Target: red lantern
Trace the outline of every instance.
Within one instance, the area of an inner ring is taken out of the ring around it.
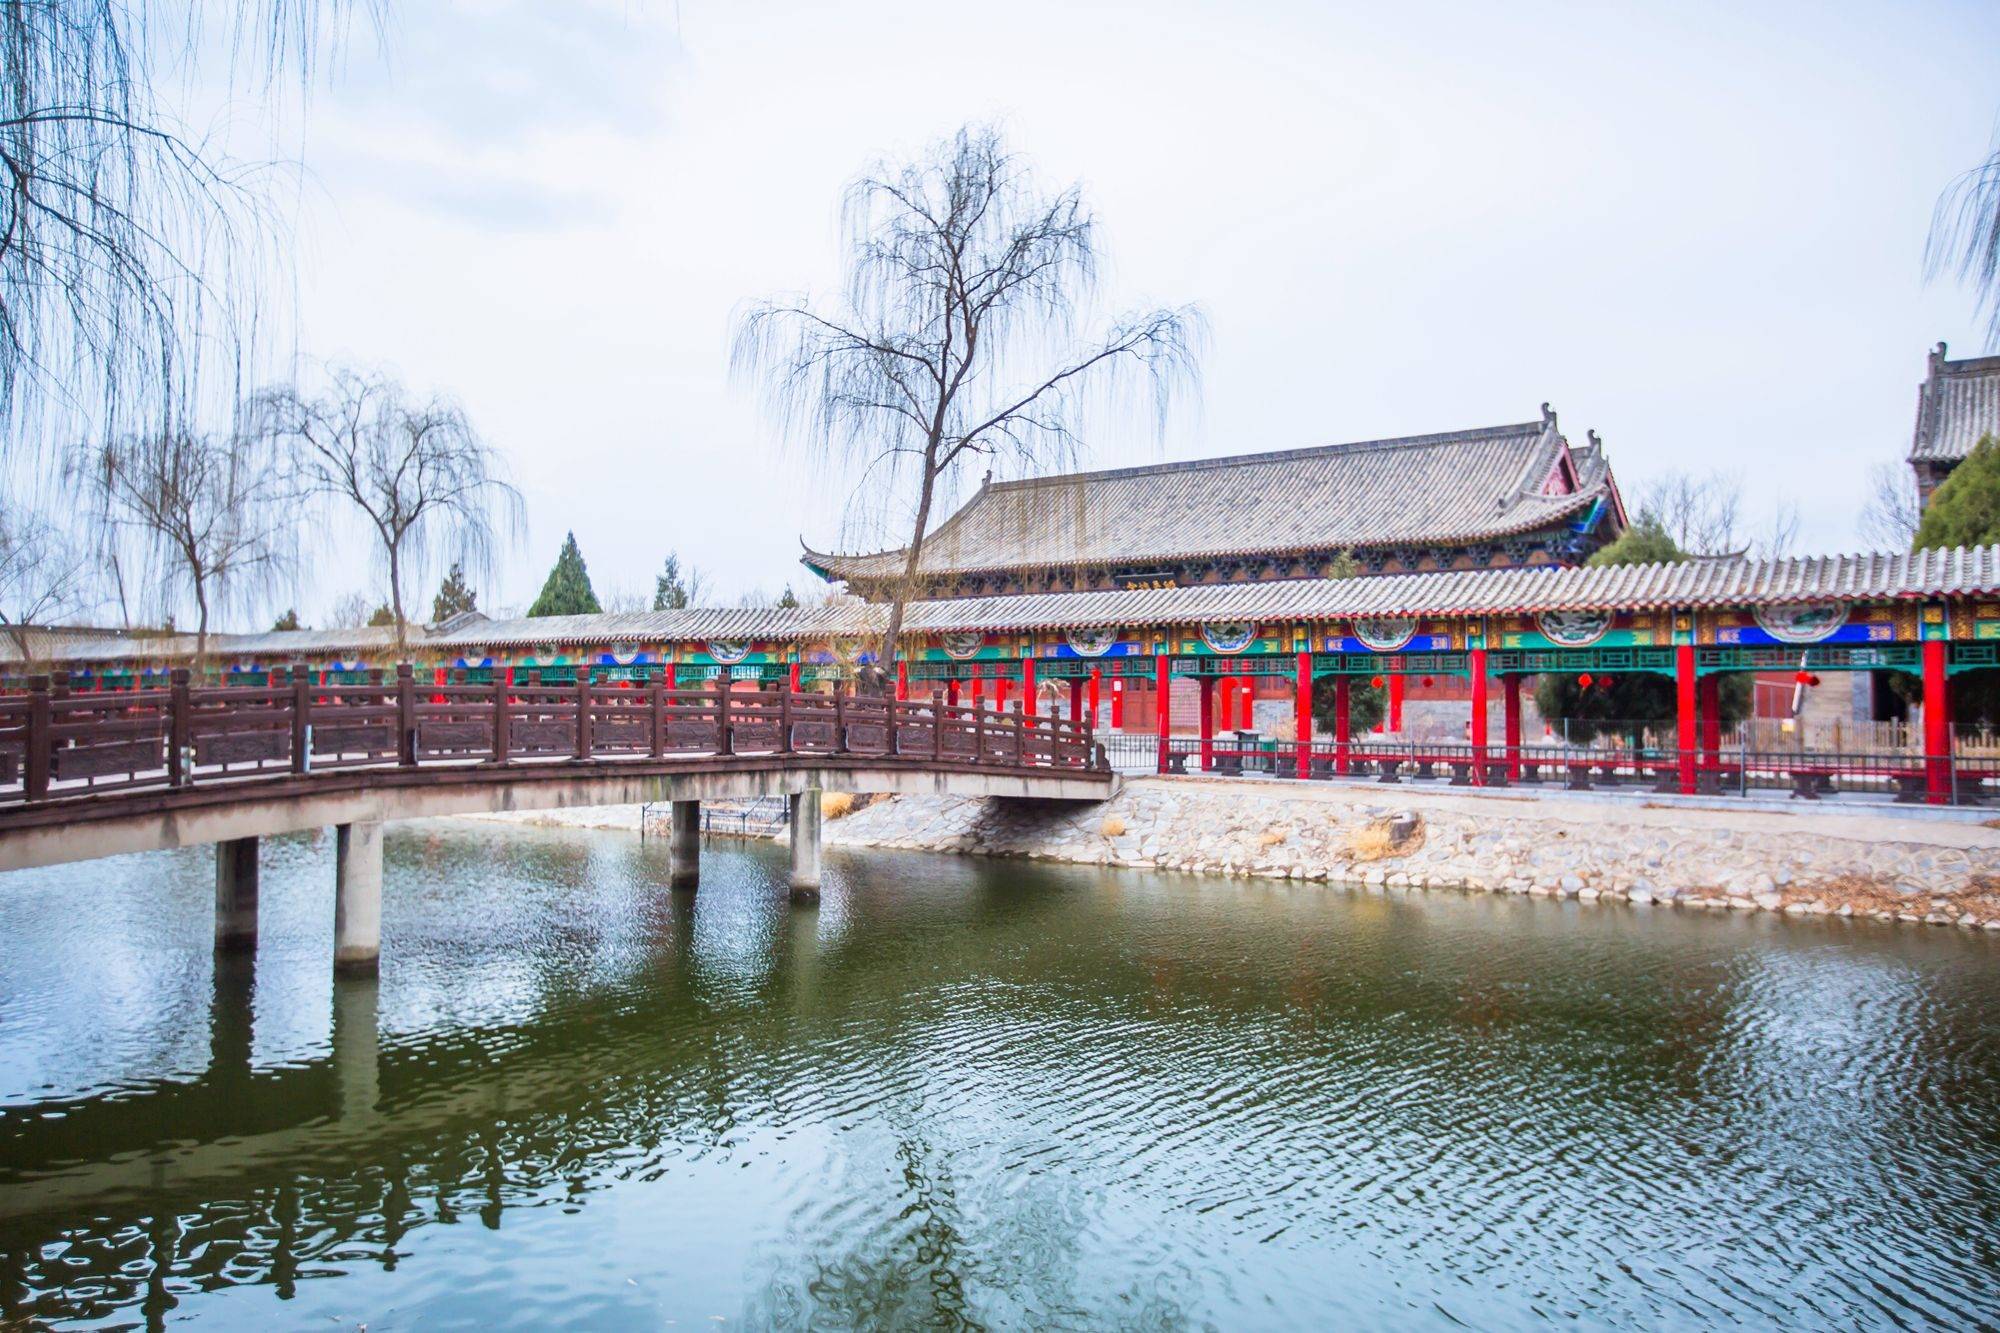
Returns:
[[[1821,683],[1821,678],[1816,674],[1812,674],[1809,679],[1808,684],[1813,687],[1818,687]]]
[[[1380,675],[1372,676],[1371,685],[1375,688],[1382,688],[1384,685],[1384,677]]]
[[[1614,678],[1608,676],[1599,678],[1598,685],[1601,690],[1608,691],[1614,685]]]
[[[1802,686],[1810,685],[1816,683],[1813,678],[1808,672],[1801,670],[1795,673],[1795,683]]]
[[[1579,675],[1577,679],[1579,687],[1584,690],[1588,690],[1591,686],[1593,682],[1593,677],[1588,673],[1584,673]]]
[[[1426,688],[1431,687],[1434,683],[1433,677],[1429,676],[1422,677],[1422,685]]]

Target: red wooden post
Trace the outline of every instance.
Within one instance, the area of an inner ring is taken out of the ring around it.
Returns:
[[[309,713],[311,702],[310,673],[303,663],[290,667],[289,682],[291,686],[291,771],[295,773],[307,773],[309,764]]]
[[[398,764],[410,767],[416,763],[415,738],[416,732],[413,665],[405,661],[396,666],[396,702],[398,722]]]
[[[1029,655],[1023,658],[1021,664],[1021,704],[1026,715],[1031,717],[1037,715],[1038,707],[1036,676],[1036,662],[1031,650]]]
[[[1335,728],[1334,733],[1335,747],[1334,770],[1337,775],[1345,776],[1350,772],[1349,747],[1351,736],[1351,697],[1352,683],[1350,675],[1342,674],[1335,678]]]
[[[1124,678],[1114,678],[1112,683],[1111,726],[1113,730],[1122,730],[1125,724],[1124,713],[1127,682]]]
[[[960,681],[954,677],[947,681],[946,698],[949,706],[957,708],[960,704]]]
[[[1698,730],[1696,661],[1694,644],[1676,645],[1677,724],[1676,744],[1678,749],[1680,792],[1689,796],[1695,792]]]
[[[52,754],[50,681],[47,675],[36,675],[29,678],[29,688],[26,749],[24,760],[24,797],[28,800],[39,800],[47,797],[52,771]]]
[[[1233,728],[1234,720],[1234,704],[1235,682],[1233,677],[1224,676],[1217,678],[1202,677],[1202,683],[1207,686],[1213,678],[1219,697],[1211,707],[1211,730],[1218,728],[1225,732]]]
[[[1091,726],[1094,730],[1099,714],[1102,674],[1102,668],[1094,666],[1091,670],[1088,683],[1088,710],[1087,715]]]
[[[896,670],[895,699],[899,702],[907,701],[909,696],[908,661],[899,658],[896,663]]]
[[[1084,722],[1084,694],[1085,680],[1081,677],[1072,677],[1069,682],[1069,719],[1073,724],[1080,725]]]
[[[1947,667],[1949,646],[1944,639],[1931,639],[1922,643],[1923,699],[1923,736],[1926,778],[1926,799],[1929,804],[1948,804],[1952,796],[1952,748]]]
[[[1005,676],[994,679],[994,709],[1005,712],[1009,684],[1009,680]]]
[[[1700,745],[1699,766],[1712,772],[1719,768],[1721,723],[1719,693],[1720,676],[1713,674],[1698,679],[1698,697],[1697,704]]]
[[[1521,701],[1522,677],[1517,673],[1508,673],[1502,677],[1504,702],[1503,739],[1505,749],[1506,773],[1509,782],[1519,782],[1522,775],[1521,736],[1522,728]]]
[[[1471,719],[1472,775],[1475,784],[1484,784],[1487,776],[1486,769],[1488,742],[1488,681],[1486,667],[1486,651],[1483,647],[1468,650],[1467,663],[1471,681]]]
[[[1386,730],[1393,734],[1400,734],[1402,730],[1402,718],[1406,684],[1406,678],[1400,672],[1388,676],[1388,705],[1386,723]]]
[[[801,681],[802,677],[801,664],[795,661],[788,665],[788,672],[787,687],[789,692],[795,694],[801,692]]]
[[[1303,780],[1310,778],[1310,761],[1313,730],[1312,707],[1313,678],[1311,652],[1302,652],[1297,655],[1295,690],[1295,745],[1296,777]]]
[[[1213,771],[1213,741],[1216,719],[1215,701],[1217,678],[1205,676],[1198,678],[1199,769],[1204,772]],[[1226,723],[1229,681],[1223,677],[1221,685],[1224,718]]]
[[[511,741],[509,712],[511,700],[512,668],[494,671],[491,682],[492,690],[491,710],[492,714],[492,758],[494,763],[503,764],[508,761]]]
[[[1170,723],[1171,662],[1169,657],[1163,654],[1156,657],[1156,727],[1158,743],[1158,772],[1165,774],[1168,770]]]

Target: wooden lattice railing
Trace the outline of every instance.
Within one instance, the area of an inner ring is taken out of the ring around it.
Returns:
[[[544,684],[496,678],[491,684],[420,684],[406,666],[359,684],[318,684],[304,667],[275,673],[267,686],[194,687],[179,669],[166,689],[72,693],[62,677],[35,677],[26,691],[0,697],[0,807],[80,796],[362,768],[450,770],[470,766],[725,761],[737,756],[890,758],[907,763],[1110,775],[1089,723],[920,700],[818,693],[666,688],[665,682]]]

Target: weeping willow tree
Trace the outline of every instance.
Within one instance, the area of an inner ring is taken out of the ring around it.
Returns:
[[[286,83],[303,90],[317,58],[357,9],[374,13],[376,0],[0,0],[0,463],[46,463],[66,440],[136,431],[163,438],[186,426],[202,394],[204,361],[231,382],[254,333],[275,226],[266,165],[229,152],[238,128],[225,121],[196,131],[189,111],[161,93],[201,81],[269,99]],[[223,382],[214,398],[234,397],[234,383]]]
[[[1984,161],[1956,179],[1941,195],[1936,206],[1924,256],[1928,277],[1950,276],[1970,286],[1987,323],[1989,342],[2000,343],[2000,144]]]
[[[847,275],[839,297],[817,303],[803,296],[754,304],[739,319],[731,362],[738,373],[759,379],[775,419],[827,470],[858,490],[887,524],[906,516],[901,576],[894,580],[878,661],[897,657],[906,603],[916,590],[937,504],[970,463],[1034,472],[1065,463],[1079,451],[1084,407],[1140,388],[1147,392],[1160,430],[1177,395],[1195,387],[1202,318],[1194,307],[1144,309],[1098,320],[1099,228],[1077,185],[1047,193],[993,127],[967,126],[905,165],[879,164],[848,186],[842,211]]]

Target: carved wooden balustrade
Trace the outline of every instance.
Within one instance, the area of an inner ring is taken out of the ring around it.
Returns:
[[[364,768],[435,770],[442,779],[469,766],[677,764],[710,768],[744,758],[881,758],[909,764],[1100,775],[1109,780],[1109,767],[1088,723],[917,700],[816,693],[668,688],[664,682],[548,684],[497,677],[489,684],[419,684],[407,664],[385,679],[378,671],[365,683],[318,683],[304,667],[274,673],[266,686],[191,687],[186,669],[173,671],[169,687],[111,693],[71,692],[62,676],[33,678],[27,691],[0,697],[0,809],[114,792],[137,792]]]

